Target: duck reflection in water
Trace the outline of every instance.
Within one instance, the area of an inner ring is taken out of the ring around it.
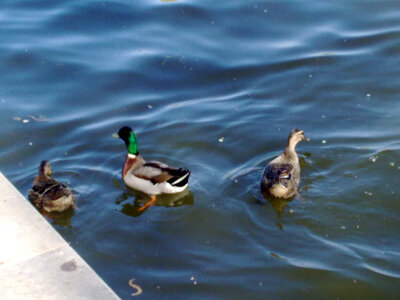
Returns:
[[[153,206],[176,207],[187,205],[194,205],[194,197],[188,188],[182,192],[177,194],[163,195],[159,195],[156,200],[147,200],[149,199],[147,195],[131,189],[129,189],[129,192],[125,192],[116,200],[116,204],[119,205],[122,203],[121,209],[119,211],[126,215],[134,217],[138,217],[142,215],[149,207]],[[123,203],[124,202],[132,197],[132,194],[135,198],[134,203]]]
[[[277,213],[279,218],[281,218],[285,208],[287,206],[288,202],[291,202],[294,198],[295,197],[289,198],[281,198],[271,197],[271,196],[264,193],[262,193],[263,198],[270,203]]]
[[[50,221],[52,225],[56,225],[70,228],[71,226],[71,220],[72,218],[75,214],[75,209],[71,207],[61,212],[48,212],[43,210],[41,211],[42,215]]]

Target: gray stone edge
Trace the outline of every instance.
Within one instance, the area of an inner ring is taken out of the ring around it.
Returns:
[[[85,268],[90,272],[94,281],[97,281],[111,294],[107,295],[107,299],[110,299],[110,296],[116,299],[120,299],[119,297],[106,283],[91,267],[63,238],[33,206],[28,201],[16,188],[0,171],[0,183],[2,182],[9,186],[5,191],[0,190],[1,199],[11,199],[13,198],[22,200],[18,204],[24,206],[28,206],[31,214],[35,214],[39,216],[42,221],[40,225],[44,230],[51,231],[51,234],[56,238],[60,240],[60,244],[58,244],[53,247],[47,249],[41,253],[25,257],[24,259],[11,261],[0,264],[0,273],[1,271],[1,267],[7,265],[17,265],[23,261],[27,261],[36,257],[55,250],[60,249],[65,247],[73,253],[83,266]],[[1,211],[0,214],[1,217]]]

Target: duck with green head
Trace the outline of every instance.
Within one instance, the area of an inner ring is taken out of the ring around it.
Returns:
[[[122,177],[125,184],[131,188],[142,192],[152,197],[152,200],[148,203],[153,204],[156,200],[156,195],[163,194],[173,194],[181,192],[187,189],[189,177],[191,173],[187,168],[173,168],[163,163],[156,161],[150,161],[146,162],[140,154],[137,138],[133,130],[129,127],[125,126],[120,129],[117,135],[124,141],[128,151],[122,172]]]

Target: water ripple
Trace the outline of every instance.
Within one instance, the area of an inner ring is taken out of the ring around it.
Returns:
[[[400,12],[395,1],[340,1],[334,2],[314,1],[305,6],[301,1],[281,2],[233,1],[228,2],[139,0],[134,3],[125,0],[56,2],[47,0],[29,1],[5,1],[0,12],[0,67],[2,71],[0,95],[1,148],[0,167],[24,195],[28,192],[41,160],[48,159],[52,163],[55,177],[69,184],[77,196],[79,209],[49,221],[124,299],[132,293],[127,283],[134,275],[147,298],[191,298],[195,294],[202,298],[264,298],[266,293],[272,298],[322,298],[346,298],[350,293],[366,297],[389,298],[399,293],[398,237],[398,184],[400,151],[398,85],[399,72]],[[136,211],[149,198],[125,187],[121,178],[121,170],[126,154],[123,142],[110,136],[125,124],[135,129],[144,158],[163,161],[174,166],[186,166],[192,171],[188,193],[181,199],[167,198],[142,213]],[[302,169],[300,192],[302,200],[265,201],[259,194],[259,182],[265,165],[283,150],[292,128],[302,128],[311,139],[311,143],[300,143],[297,148]]]

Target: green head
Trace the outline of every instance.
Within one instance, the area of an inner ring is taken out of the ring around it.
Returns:
[[[122,139],[125,143],[129,154],[138,155],[139,153],[139,148],[136,135],[135,134],[133,130],[129,127],[125,126],[120,129],[118,133],[118,137]]]

